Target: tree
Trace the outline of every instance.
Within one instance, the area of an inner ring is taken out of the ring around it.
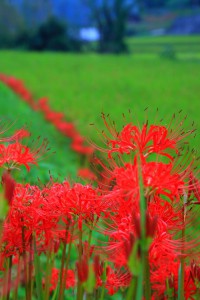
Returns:
[[[24,24],[23,19],[18,12],[16,8],[11,5],[4,0],[0,0],[0,48],[5,48],[12,47],[14,42],[14,40],[19,31],[23,29],[24,28]]]
[[[135,1],[117,0],[103,0],[98,2],[96,1],[85,1],[89,7],[91,11],[95,24],[99,32],[100,36],[98,46],[98,51],[102,53],[120,53],[128,51],[127,46],[124,40],[126,33],[126,28],[128,19],[131,9],[135,3]]]
[[[33,35],[29,37],[28,46],[29,50],[44,51],[48,50],[53,51],[73,51],[77,52],[81,51],[81,43],[70,36],[69,35],[68,33],[66,24],[54,17],[50,17],[45,22],[40,25]]]

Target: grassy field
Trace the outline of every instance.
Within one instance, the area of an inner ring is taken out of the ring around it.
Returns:
[[[138,37],[130,38],[126,41],[129,46],[130,51],[134,53],[149,53],[153,54],[160,55],[169,48],[171,49],[175,52],[178,57],[184,57],[184,54],[191,55],[200,56],[200,37],[199,35],[187,36],[178,36],[174,35],[176,36],[160,36]]]
[[[185,57],[183,53],[178,53],[179,57],[174,60],[163,58],[159,55],[151,54],[133,54],[125,56],[115,56],[111,55],[101,56],[94,54],[77,55],[73,54],[43,53],[45,54],[2,51],[0,57],[0,72],[22,79],[30,90],[34,93],[36,99],[42,96],[47,96],[54,109],[64,111],[68,119],[75,121],[76,125],[83,135],[90,138],[95,141],[99,141],[99,137],[96,130],[88,125],[93,122],[98,128],[103,129],[102,121],[100,115],[101,112],[110,113],[112,118],[121,126],[125,123],[122,117],[122,113],[127,115],[130,108],[133,114],[132,118],[132,122],[143,121],[145,118],[144,108],[149,107],[148,117],[152,122],[158,114],[158,119],[165,117],[169,119],[175,111],[175,113],[182,109],[184,114],[188,116],[186,123],[188,127],[194,121],[198,130],[200,129],[200,121],[199,117],[200,103],[200,60],[196,57],[189,55]],[[200,140],[199,133],[194,141],[191,137],[191,145],[198,147]],[[1,100],[0,107],[2,106],[3,100]],[[155,114],[158,107],[159,113]],[[196,39],[192,37],[191,40]]]

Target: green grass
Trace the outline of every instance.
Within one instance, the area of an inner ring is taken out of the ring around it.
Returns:
[[[38,166],[32,166],[29,174],[23,166],[20,172],[16,170],[15,178],[20,178],[21,181],[34,183],[38,183],[38,178],[44,183],[49,181],[50,173],[55,180],[61,181],[67,178],[75,179],[76,177],[77,169],[79,165],[79,157],[69,149],[70,145],[70,140],[64,137],[55,130],[52,125],[48,124],[39,113],[33,111],[23,102],[17,97],[7,87],[0,83],[0,116],[1,124],[4,124],[7,129],[6,136],[13,134],[14,130],[22,128],[24,125],[31,133],[31,137],[23,143],[33,146],[39,135],[40,137],[40,145],[44,139],[48,139],[48,148],[51,149],[47,152],[39,159]]]
[[[137,37],[129,38],[127,41],[130,51],[134,53],[155,53],[159,55],[160,54],[167,48],[165,47],[170,47],[179,55],[183,53],[188,53],[194,55],[200,55],[200,36],[198,35],[194,35],[192,36],[160,36],[150,37],[152,36],[146,37]]]
[[[111,55],[99,56],[95,54],[76,55],[72,54],[45,53],[41,54],[37,53],[16,52],[2,51],[0,58],[0,71],[6,74],[15,76],[23,80],[28,88],[34,93],[35,98],[46,96],[50,98],[50,102],[54,109],[64,111],[69,120],[73,120],[82,134],[97,142],[100,138],[96,130],[88,125],[93,122],[98,128],[103,129],[102,121],[100,115],[101,112],[110,113],[112,118],[121,126],[125,123],[122,117],[122,113],[128,114],[129,108],[133,113],[132,122],[143,121],[145,117],[144,109],[149,106],[148,118],[154,121],[156,114],[156,109],[159,108],[158,118],[166,117],[169,119],[172,114],[182,109],[184,114],[188,115],[185,125],[189,126],[194,121],[197,129],[200,129],[199,111],[200,107],[200,60],[188,54],[178,54],[178,59],[174,60],[165,59],[155,54],[116,56]],[[195,140],[191,138],[192,146],[198,147],[200,140],[198,133]]]

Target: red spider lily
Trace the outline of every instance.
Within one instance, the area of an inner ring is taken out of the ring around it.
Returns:
[[[29,172],[30,168],[29,164],[37,164],[37,160],[40,155],[45,151],[46,147],[46,142],[43,143],[40,147],[35,150],[32,150],[26,146],[18,142],[16,142],[6,146],[4,145],[0,145],[0,166],[3,166],[9,169],[17,168],[22,165],[26,167]]]
[[[86,168],[82,168],[78,170],[78,174],[77,175],[82,178],[85,179],[92,181],[92,180],[96,180],[96,176],[90,169]]]
[[[97,283],[99,283],[101,281],[100,278],[102,276],[103,272],[103,263],[100,262],[100,258],[99,255],[95,255],[94,257],[94,261],[93,266],[94,271]]]
[[[61,122],[57,122],[55,125],[56,129],[62,133],[64,135],[68,137],[73,137],[74,133],[74,125],[72,123],[64,121],[59,121]]]
[[[37,215],[39,207],[41,204],[40,190],[36,187],[31,187],[27,184],[24,188],[22,185],[17,184],[15,190],[13,200],[6,221],[4,225],[4,230],[2,240],[4,247],[4,251],[5,255],[12,253],[12,251],[18,251],[22,253],[29,243],[33,233],[35,229],[36,230],[38,222],[39,214]],[[37,200],[37,204],[35,203]]]
[[[171,159],[173,157],[164,150],[168,149],[172,149],[177,151],[177,140],[172,139],[168,138],[169,134],[166,127],[160,126],[150,125],[149,130],[147,124],[143,125],[143,128],[141,129],[131,124],[127,124],[117,136],[115,140],[109,140],[108,146],[112,145],[111,146],[111,150],[109,150],[109,156],[114,152],[124,153],[129,154],[133,151],[139,150],[138,151],[145,156],[147,156],[151,153],[155,153],[166,156]]]
[[[76,216],[78,217],[80,228],[81,226],[82,220],[84,220],[88,222],[93,222],[95,216],[100,216],[102,210],[101,209],[101,202],[98,196],[96,191],[92,187],[88,185],[84,186],[80,184],[74,184],[74,185],[68,192],[67,197],[63,200],[68,203],[69,207],[69,212],[72,216]]]
[[[56,288],[58,283],[59,275],[59,269],[55,268],[52,269],[50,284],[50,292],[53,292]],[[43,282],[44,283],[45,283],[44,279]]]
[[[44,112],[48,112],[50,109],[50,107],[48,101],[49,101],[48,98],[44,97],[42,99],[41,97],[38,101],[38,106],[40,110]]]
[[[13,140],[17,141],[21,140],[27,137],[30,137],[31,133],[30,135],[30,132],[23,128],[21,129],[16,131],[12,137],[11,136],[11,140],[15,141]]]
[[[5,171],[2,176],[2,182],[4,189],[4,196],[7,201],[8,201],[9,205],[13,204],[12,203],[12,201],[14,193],[16,183],[14,179],[12,177],[9,172]]]
[[[154,237],[154,233],[155,235],[158,220],[158,216],[156,215],[152,217],[150,215],[148,211],[146,211],[146,236],[149,237]],[[141,222],[140,220],[140,216],[138,213],[137,215],[133,215],[132,221],[135,228],[136,236],[139,238],[141,238],[141,230],[140,226]]]
[[[55,111],[49,111],[49,112],[45,114],[45,119],[48,121],[54,123],[52,124],[56,124],[58,123],[63,119],[64,115],[63,113],[53,112]]]
[[[66,289],[72,288],[75,287],[76,283],[75,274],[73,270],[67,270],[66,285],[65,284]],[[66,272],[65,269],[64,272]]]
[[[167,197],[172,201],[179,198],[182,193],[184,186],[183,178],[182,178],[180,174],[173,172],[173,166],[170,162],[170,164],[159,163],[155,162],[148,162],[150,163],[146,163],[142,166],[143,168],[143,176],[144,184],[148,191],[147,194],[151,195],[151,194],[162,196],[162,195]]]
[[[81,283],[86,282],[88,278],[89,272],[88,260],[86,255],[83,255],[80,261],[76,263],[78,278]]]
[[[21,129],[16,131],[12,136],[8,137],[1,137],[0,140],[1,143],[10,142],[16,141],[17,142],[22,139],[26,137],[29,137],[30,135],[30,133],[26,130],[23,128]],[[6,129],[3,128],[3,125],[2,128],[0,127],[1,129],[0,134],[4,134],[6,130]]]
[[[130,283],[131,277],[131,276],[128,272],[124,272],[120,271],[117,272],[113,270],[109,267],[107,267],[106,274],[107,275],[106,282],[106,289],[108,290],[108,294],[110,295],[114,295],[118,290],[119,288],[128,287]]]
[[[194,260],[191,263],[190,269],[191,267],[190,274],[191,278],[194,283],[197,289],[198,288],[200,287],[200,266],[196,264]]]
[[[36,186],[24,185],[16,184],[14,194],[12,200],[12,204],[9,211],[8,215],[4,224],[4,229],[2,239],[2,243],[4,251],[3,255],[8,256],[12,254],[16,251],[21,253],[28,248],[28,247],[33,235],[35,235],[40,252],[41,250],[45,251],[54,241],[59,235],[60,230],[58,227],[58,223],[60,216],[60,209],[56,211],[56,206],[58,206],[55,196],[52,203],[52,198],[48,198],[47,195]],[[51,210],[54,208],[55,210]]]
[[[36,164],[36,159],[33,154],[28,147],[23,145],[19,143],[15,143],[7,146],[1,145],[0,146],[0,166],[6,165],[10,169],[16,168],[21,165],[26,165],[24,166],[28,169],[26,170],[30,170],[30,168],[29,164]]]
[[[57,287],[59,278],[59,274],[60,270],[54,267],[55,268],[52,268],[51,278],[50,283],[50,292],[53,292]],[[76,283],[75,276],[75,274],[73,270],[69,269],[68,271],[67,269],[67,274],[65,288],[68,289],[74,287]],[[45,286],[45,279],[43,279],[43,283]],[[63,271],[66,272],[66,270]]]
[[[154,292],[153,294],[156,300],[157,299],[163,299],[163,297],[165,297],[166,293],[166,281],[168,281],[169,286],[173,291],[175,299],[178,295],[178,275],[180,264],[176,262],[170,260],[170,261],[166,259],[164,264],[164,262],[158,266],[157,270],[154,270],[151,275],[151,280]],[[193,300],[196,298],[192,296],[194,296],[196,292],[196,288],[194,282],[191,280],[190,275],[190,269],[189,267],[185,267],[184,274],[184,295],[186,300],[193,299]],[[168,299],[169,298],[164,298],[164,299]]]

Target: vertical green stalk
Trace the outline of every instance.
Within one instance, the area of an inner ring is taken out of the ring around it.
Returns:
[[[33,250],[32,243],[32,238],[31,236],[30,243],[29,257],[28,272],[28,291],[29,299],[33,298],[32,297],[32,272],[33,268],[32,255]]]
[[[34,234],[33,237],[34,253],[34,262],[35,272],[36,286],[38,299],[43,300],[43,296],[42,283],[42,276],[41,271],[40,260],[39,256],[37,252],[36,243],[36,239]]]
[[[69,244],[68,249],[68,250],[65,266],[65,270],[63,278],[62,289],[63,289],[62,296],[61,300],[63,300],[64,294],[64,286],[66,282],[67,278],[67,274],[69,263],[71,251],[72,246],[73,234],[74,229],[74,225],[72,225],[71,235]]]
[[[104,268],[102,282],[103,282],[101,290],[100,300],[104,300],[105,292],[105,288],[107,276],[106,273],[107,266],[107,262],[106,261]]]
[[[139,300],[145,299],[143,297],[143,270],[141,270],[141,272],[138,277],[136,292],[136,298],[134,299]]]
[[[137,280],[138,280],[137,276],[133,275],[130,285],[130,287],[129,287],[127,295],[126,300],[131,300],[136,299],[136,294]]]
[[[185,251],[185,226],[186,210],[187,200],[187,196],[185,193],[184,197],[183,210],[182,215],[183,221],[182,238],[183,243],[182,254],[179,271],[178,288],[178,300],[183,300],[185,299],[184,294],[184,279],[185,261],[184,255]]]
[[[49,299],[50,287],[50,283],[52,271],[54,259],[54,252],[52,255],[51,251],[50,246],[49,244],[49,248],[47,252],[47,262],[46,269],[45,282],[44,299],[47,300]]]
[[[142,173],[142,165],[140,153],[139,153],[137,157],[138,159],[138,177],[139,181],[140,201],[140,224],[141,236],[140,240],[141,244],[141,253],[142,271],[140,275],[139,273],[138,288],[137,295],[141,294],[142,285],[144,280],[144,292],[145,300],[150,300],[151,298],[150,274],[149,262],[148,257],[148,243],[146,235],[146,213],[147,209],[146,200],[144,194],[143,174]]]
[[[94,300],[98,300],[99,296],[98,298],[99,294],[99,289],[96,289],[94,293]]]
[[[67,220],[66,229],[64,245],[62,254],[61,265],[60,273],[59,284],[59,292],[58,299],[61,300],[63,297],[64,289],[63,284],[64,268],[66,256],[67,239],[69,231],[70,223],[70,222],[71,221]]]
[[[88,250],[87,257],[89,260],[90,252],[90,248],[92,235],[92,231],[91,227],[89,231],[88,242]]]
[[[79,263],[81,263],[82,254],[83,254],[82,238],[82,228],[80,228],[79,231],[79,249],[78,247],[79,251]],[[77,300],[82,300],[83,298],[83,289],[82,284],[78,278],[77,293]]]
[[[17,267],[17,272],[16,279],[15,283],[14,292],[13,300],[17,300],[18,298],[18,289],[20,281],[21,267],[21,256],[19,256],[19,261]]]
[[[166,295],[168,300],[175,300],[174,293],[174,288],[172,287],[170,287],[169,283],[169,279],[166,279]]]
[[[28,280],[27,265],[26,249],[25,240],[25,234],[24,230],[25,230],[24,226],[22,226],[22,240],[23,254],[22,252],[24,267],[24,278],[25,286],[26,296],[26,300],[31,300],[29,299],[28,288]],[[22,220],[23,222],[23,219]]]
[[[6,298],[8,290],[7,283],[8,285],[8,271],[9,273],[8,269],[9,267],[8,258],[5,258],[4,263],[5,268],[3,280],[3,287],[2,296],[2,300],[6,300]]]
[[[8,259],[8,274],[7,289],[7,295],[6,300],[9,300],[10,298],[11,283],[11,279],[12,263],[12,257],[11,255]]]

